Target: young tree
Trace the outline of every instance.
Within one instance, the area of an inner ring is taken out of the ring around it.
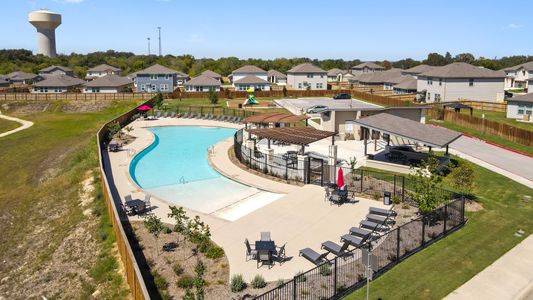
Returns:
[[[109,138],[112,139],[113,139],[116,134],[120,139],[121,137],[121,127],[119,122],[116,121],[111,123],[107,126],[107,128],[109,132]]]
[[[475,185],[474,180],[475,182],[475,173],[471,163],[464,161],[459,164],[459,165],[452,169],[450,175],[452,179],[452,183],[455,188],[464,193],[471,193]]]
[[[218,102],[218,97],[216,93],[213,88],[210,88],[208,92],[208,98],[211,104],[217,104]]]
[[[188,234],[188,228],[189,218],[186,214],[185,210],[181,207],[171,206],[169,207],[171,211],[167,216],[174,219],[176,223],[173,230],[185,236],[189,235]]]
[[[195,288],[195,292],[196,300],[203,300],[204,298],[204,291],[205,281],[203,278],[203,276],[205,272],[205,265],[199,258],[195,267],[195,275],[196,275],[194,279],[193,284]]]
[[[159,109],[162,105],[164,100],[164,98],[161,92],[158,92],[154,98],[153,104],[154,108],[155,108]]]
[[[442,180],[442,176],[436,172],[439,162],[432,154],[417,167],[411,167],[412,173],[409,177],[412,185],[412,189],[408,191],[409,196],[416,202],[421,213],[429,213],[439,206],[445,200],[443,195],[440,191],[439,186]]]
[[[159,255],[158,238],[164,227],[159,217],[158,217],[153,214],[149,214],[144,217],[144,225],[148,231],[150,233],[154,236],[156,248],[156,254]]]

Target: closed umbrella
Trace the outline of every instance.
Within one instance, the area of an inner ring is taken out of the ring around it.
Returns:
[[[145,112],[146,111],[148,111],[152,109],[150,106],[146,105],[143,105],[139,107],[138,106],[137,110]]]
[[[340,167],[338,171],[337,182],[337,186],[340,187],[344,186],[344,180],[343,169],[341,168]]]

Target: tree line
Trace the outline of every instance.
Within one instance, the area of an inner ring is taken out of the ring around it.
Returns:
[[[85,54],[72,53],[68,55],[59,55],[55,58],[51,58],[40,55],[34,55],[31,51],[23,49],[5,49],[0,51],[0,74],[5,74],[15,71],[20,71],[36,73],[41,69],[51,65],[60,65],[72,68],[77,76],[84,77],[88,68],[104,63],[121,68],[125,75],[145,68],[157,63],[182,72],[193,77],[208,69],[225,76],[229,75],[232,71],[244,65],[254,65],[266,70],[274,69],[284,73],[299,63],[310,62],[326,70],[337,68],[346,70],[362,62],[361,60],[327,59],[320,60],[307,58],[241,59],[234,57],[225,57],[216,59],[208,58],[196,58],[190,54],[161,56],[151,55],[139,55],[129,52],[121,52],[110,50],[103,52],[96,52]],[[410,68],[420,64],[426,64],[434,66],[440,66],[455,62],[464,62],[496,70],[513,66],[533,60],[533,56],[524,55],[495,58],[476,57],[470,53],[461,53],[453,56],[448,51],[444,55],[437,53],[430,53],[425,60],[418,60],[407,58],[396,61],[383,60],[375,62],[388,69],[393,68]]]

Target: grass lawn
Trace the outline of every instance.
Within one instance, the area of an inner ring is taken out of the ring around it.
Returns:
[[[20,123],[13,121],[0,118],[0,133],[3,133],[12,130],[21,126],[22,126]]]
[[[117,271],[119,265],[114,253],[115,239],[99,189],[98,160],[95,133],[101,124],[140,103],[132,100],[119,102],[101,112],[83,113],[43,112],[22,115],[19,117],[35,122],[32,127],[0,139],[1,146],[0,159],[2,163],[0,170],[0,249],[4,263],[0,264],[0,275],[9,277],[8,283],[0,285],[0,294],[13,298],[55,298],[86,299],[98,288],[101,298],[127,298],[129,294],[125,283]],[[94,197],[97,201],[89,201],[84,207],[80,203],[81,181],[94,175],[95,190],[86,194]]]
[[[407,259],[371,283],[370,295],[372,299],[441,299],[460,286],[497,259],[533,232],[533,203],[524,201],[521,195],[533,195],[532,190],[500,175],[478,166],[474,165],[476,177],[475,193],[484,208],[478,212],[467,212],[468,221],[465,227]],[[364,299],[366,288],[362,288],[346,298],[348,299]],[[522,237],[517,237],[513,234],[519,229],[525,230],[526,234]],[[445,178],[443,184],[448,187],[450,178]]]
[[[440,125],[441,126],[473,136],[486,141],[490,142],[512,149],[528,154],[533,155],[533,147],[528,146],[510,141],[508,140],[493,134],[486,133],[476,130],[463,127],[448,121],[442,121],[436,122],[433,120],[428,120],[427,123]]]
[[[506,113],[502,112],[484,111],[473,109],[473,116],[481,118],[483,113],[485,115],[485,119],[502,123],[519,128],[527,129],[528,130],[533,131],[533,123],[518,122],[514,119],[506,118]],[[461,113],[469,115],[470,114],[469,110],[462,110]]]

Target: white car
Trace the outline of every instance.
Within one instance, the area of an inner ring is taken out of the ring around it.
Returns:
[[[311,114],[315,114],[323,112],[329,109],[327,106],[323,105],[315,105],[308,108],[307,108],[306,112]]]

